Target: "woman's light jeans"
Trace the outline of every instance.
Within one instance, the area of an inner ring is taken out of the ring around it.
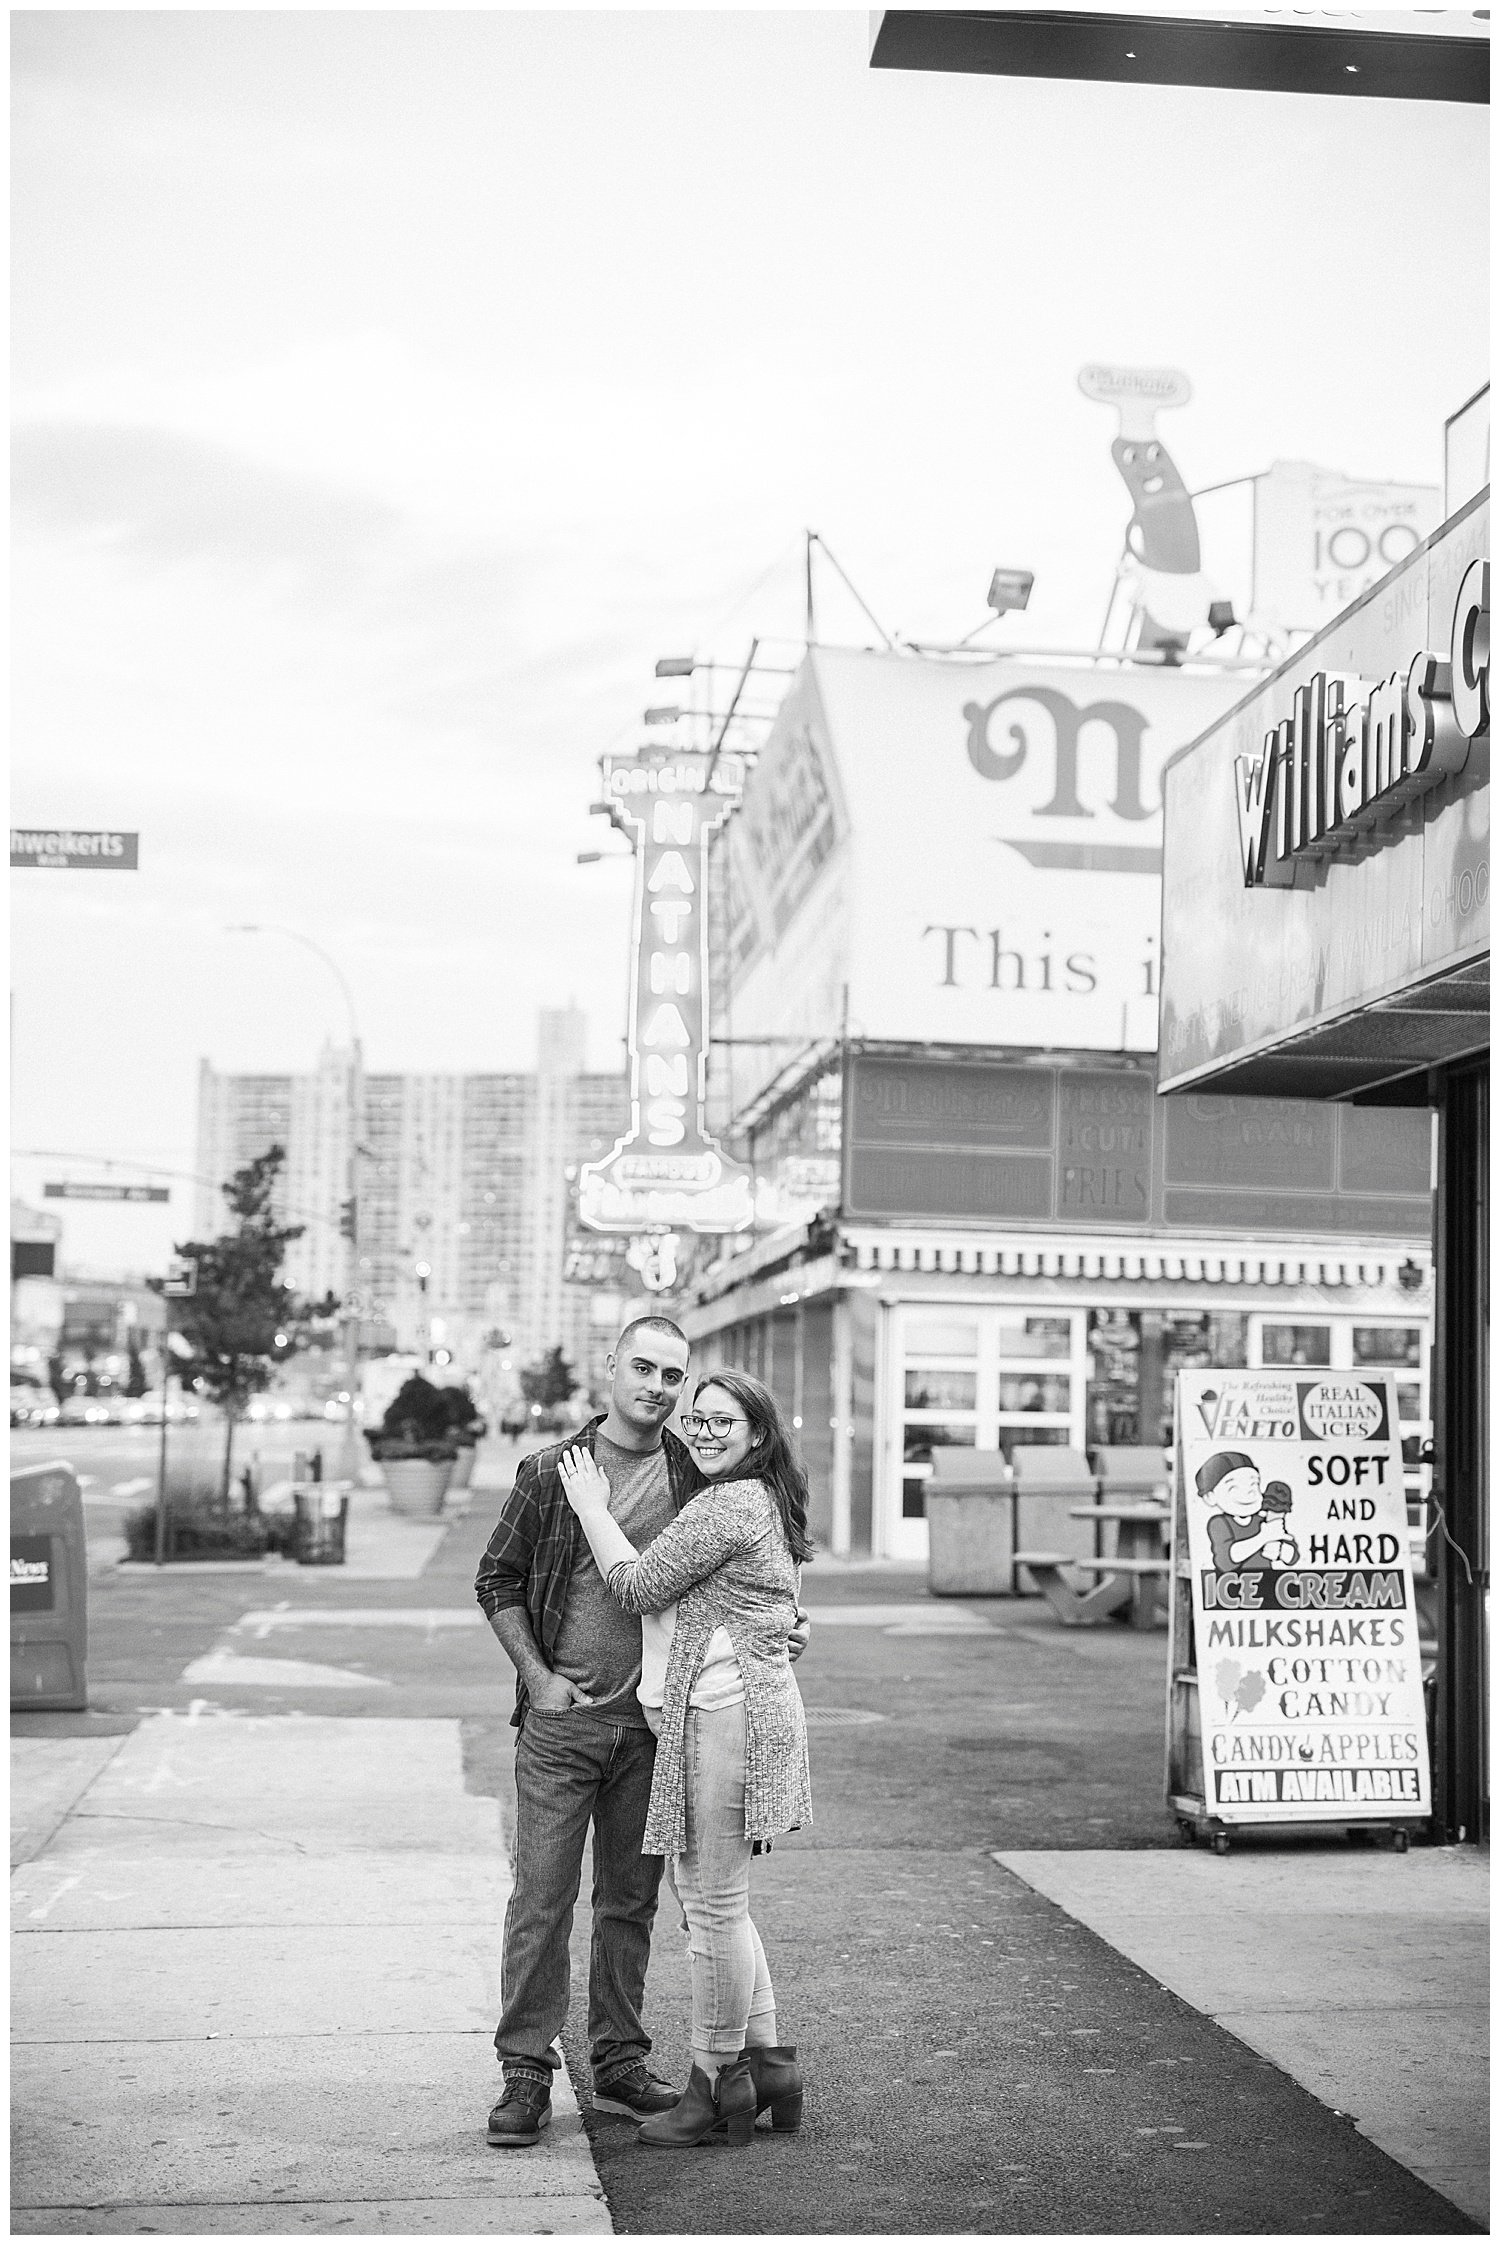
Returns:
[[[738,2053],[746,2043],[774,2043],[775,1999],[760,1937],[749,1915],[749,1879],[753,1844],[745,1835],[746,1708],[743,1701],[715,1710],[688,1709],[684,1736],[688,1851],[669,1866],[669,1875],[686,1917],[691,1965],[693,2050],[726,2056]]]

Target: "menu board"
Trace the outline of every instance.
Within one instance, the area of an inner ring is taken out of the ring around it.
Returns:
[[[1180,1372],[1177,1382],[1177,1521],[1186,1521],[1206,1812],[1227,1824],[1416,1819],[1431,1813],[1430,1775],[1394,1375],[1293,1369]]]

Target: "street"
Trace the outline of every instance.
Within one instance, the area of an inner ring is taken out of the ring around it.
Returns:
[[[809,2083],[807,2121],[797,2138],[758,2137],[748,2154],[655,2155],[636,2145],[630,2124],[590,2113],[582,2015],[589,1928],[585,1901],[574,1925],[574,2005],[563,2043],[614,2226],[620,2233],[881,2232],[1448,2233],[1475,2225],[1276,2065],[1187,2004],[993,1858],[996,1850],[1181,1850],[1161,1800],[1162,1633],[1060,1631],[1037,1601],[931,1601],[915,1569],[852,1570],[814,1562],[804,1582],[814,1636],[799,1671],[812,1739],[816,1822],[756,1866],[754,1905],[779,1990],[781,2035],[798,2046]],[[91,1585],[90,1707],[86,1714],[16,1716],[13,1736],[58,1739],[129,1731],[153,1714],[375,1718],[459,1724],[465,1788],[512,1816],[512,1675],[472,1600],[472,1576],[512,1453],[488,1446],[483,1488],[416,1579],[362,1583],[288,1565],[198,1574],[104,1574]],[[677,2081],[686,2074],[687,1965],[669,1896],[663,1895],[646,2002],[658,2065]],[[87,1515],[91,1532],[133,1465],[133,1438],[115,1435],[88,1453],[100,1495]],[[475,2035],[467,2111],[449,2119],[480,2134],[496,2076],[485,2037]],[[495,2190],[512,2189],[506,2162],[531,2155],[493,2154]]]

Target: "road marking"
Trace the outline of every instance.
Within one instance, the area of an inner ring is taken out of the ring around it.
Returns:
[[[477,1605],[455,1608],[358,1608],[294,1607],[286,1605],[246,1612],[234,1626],[235,1632],[263,1638],[278,1629],[339,1626],[362,1628],[387,1626],[431,1630],[443,1628],[485,1626],[485,1616]]]
[[[115,1484],[110,1492],[113,1496],[123,1498],[135,1495],[152,1487],[153,1483],[150,1477],[135,1477]]]
[[[291,1689],[321,1688],[370,1689],[392,1688],[390,1680],[348,1669],[294,1660],[248,1658],[224,1648],[219,1648],[189,1664],[182,1674],[181,1682],[218,1686],[252,1686]],[[194,1702],[195,1710],[206,1710],[207,1702]]]
[[[889,1634],[914,1635],[982,1634],[994,1633],[993,1623],[966,1606],[924,1601],[895,1604],[812,1606],[806,1609],[815,1627],[836,1626],[877,1628]]]
[[[56,1903],[72,1888],[81,1883],[81,1874],[76,1874],[63,1880],[45,1902],[31,1909],[28,1913],[29,1920],[44,1921]]]

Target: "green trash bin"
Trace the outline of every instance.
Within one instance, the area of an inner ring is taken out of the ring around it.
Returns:
[[[11,1710],[76,1711],[87,1706],[87,1563],[83,1504],[78,1480],[70,1464],[61,1461],[15,1471],[10,1478],[11,1536]]]

